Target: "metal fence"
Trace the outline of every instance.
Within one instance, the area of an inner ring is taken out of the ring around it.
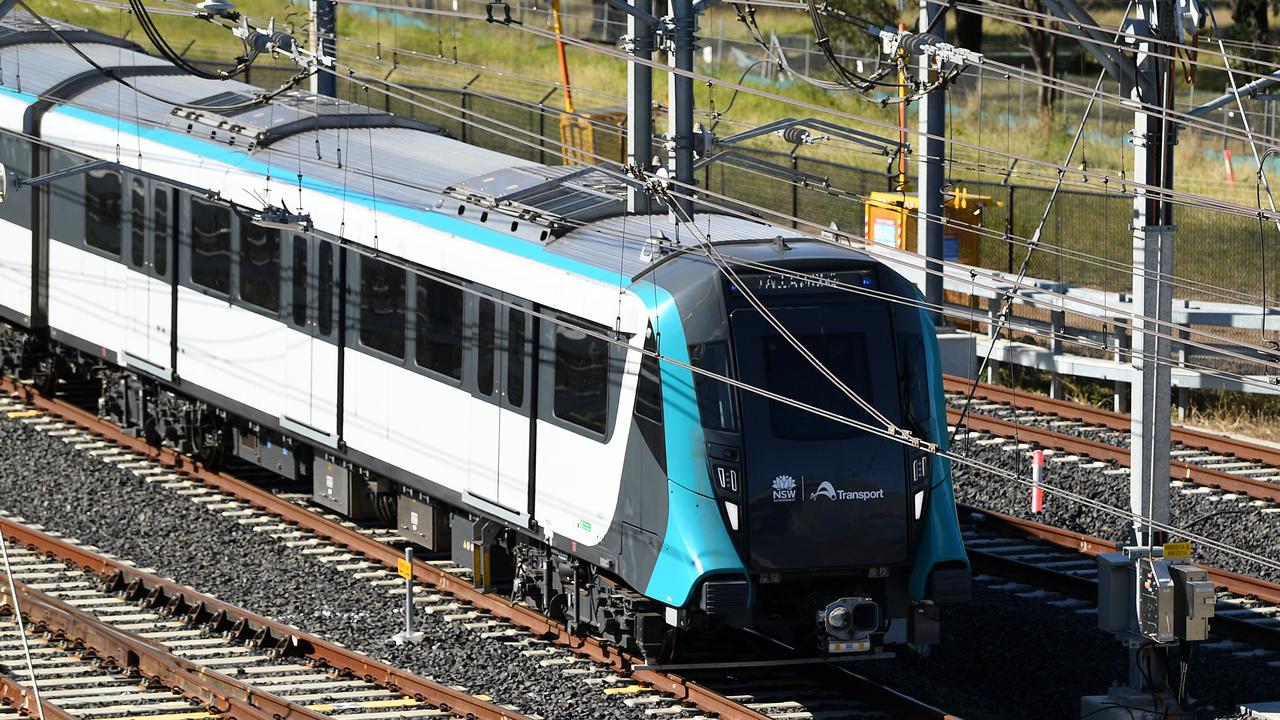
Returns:
[[[699,182],[710,191],[728,196],[744,204],[794,216],[824,227],[834,222],[841,230],[860,235],[863,231],[863,198],[874,191],[893,189],[888,158],[879,158],[879,167],[861,167],[805,156],[803,147],[794,153],[736,148],[742,154],[795,172],[806,179],[802,186],[739,165],[713,163],[699,170]],[[339,97],[443,126],[460,140],[535,162],[560,165],[559,106],[547,96],[542,103],[480,91],[471,84],[451,88],[412,86],[421,95],[408,102],[367,86],[339,80]],[[1029,275],[1070,285],[1122,292],[1130,286],[1132,196],[1129,188],[1113,183],[1091,192],[1074,189],[1060,191],[1041,234],[1041,249],[1031,259]],[[1174,292],[1179,299],[1224,299],[1216,288],[1229,288],[1238,303],[1245,297],[1275,297],[1275,286],[1280,283],[1280,255],[1273,225],[1261,225],[1258,219],[1205,208],[1180,208],[1176,214],[1175,275],[1185,283]],[[1015,273],[1026,251],[1025,240],[1033,235],[1051,193],[1051,187],[1013,183],[959,180],[953,184],[972,194],[988,195],[997,200],[968,221],[984,230],[980,242],[981,266]],[[246,80],[264,87],[276,87],[292,70],[281,67],[254,67]],[[618,129],[598,126],[597,133],[618,134]]]

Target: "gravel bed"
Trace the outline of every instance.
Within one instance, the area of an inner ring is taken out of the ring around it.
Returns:
[[[128,559],[232,603],[351,647],[398,667],[454,685],[547,718],[601,718],[639,720],[645,717],[642,707],[628,708],[618,696],[608,696],[565,674],[560,667],[546,667],[501,642],[484,640],[458,623],[419,613],[416,622],[427,637],[418,647],[388,648],[384,642],[402,629],[403,599],[286,547],[279,542],[159,486],[76,451],[65,443],[12,420],[0,421],[0,508]]]
[[[553,668],[545,668],[500,643],[482,640],[459,624],[419,615],[427,641],[413,649],[386,648],[385,639],[399,630],[402,599],[383,592],[154,484],[79,453],[64,443],[12,420],[0,420],[0,508],[147,566],[221,598],[345,644],[383,660],[551,718],[643,718],[643,708],[626,708],[617,696],[606,696]],[[1077,717],[1079,695],[1102,692],[1123,673],[1124,652],[1094,627],[1094,617],[1071,608],[1058,608],[977,582],[972,603],[946,608],[943,643],[927,658],[904,652],[896,659],[856,665],[856,670],[966,718]],[[1192,672],[1192,694],[1217,708],[1204,716],[1230,716],[1240,703],[1280,698],[1280,673],[1258,659],[1203,648]],[[1010,678],[1010,660],[1031,671]],[[976,484],[967,479],[957,483],[962,490]]]
[[[1272,559],[1280,556],[1280,514],[1274,504],[1193,486],[1173,487],[1171,499],[1171,524]],[[1105,512],[1047,493],[1043,514],[1031,517],[1028,486],[1000,478],[960,463],[954,463],[956,498],[961,502],[1002,513],[1033,519],[1059,527],[1114,541],[1126,541],[1131,528],[1128,521]],[[1129,474],[1113,463],[1054,462],[1050,455],[1045,464],[1045,484],[1068,490],[1128,511],[1129,505]],[[985,444],[972,440],[959,440],[955,448],[959,454],[1030,477],[1029,452],[1005,450],[1014,444]],[[1195,560],[1223,569],[1280,582],[1279,572],[1205,546],[1195,547]]]

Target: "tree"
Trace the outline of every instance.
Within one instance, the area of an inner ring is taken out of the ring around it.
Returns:
[[[1029,53],[1036,72],[1046,78],[1057,78],[1057,64],[1058,34],[1054,33],[1051,26],[1054,21],[1033,15],[1028,15],[1029,26],[1025,27],[1024,38],[1022,45]],[[1051,111],[1057,94],[1056,90],[1046,82],[1041,84],[1037,90],[1037,106],[1043,111]],[[1017,0],[1017,5],[1023,9],[1042,14],[1048,13],[1041,0]]]

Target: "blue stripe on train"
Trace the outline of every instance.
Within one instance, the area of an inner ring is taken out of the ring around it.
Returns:
[[[692,373],[685,368],[663,362],[661,372],[664,395],[664,428],[668,458],[668,522],[658,560],[644,593],[651,598],[676,606],[683,605],[701,577],[714,573],[746,573],[712,497],[700,422],[694,397]],[[617,273],[550,252],[544,246],[496,232],[441,213],[408,207],[385,200],[378,204],[372,196],[303,177],[302,187],[324,193],[556,268],[614,285],[628,284],[631,280]],[[70,105],[52,111],[127,133],[266,177],[271,168],[236,148],[210,143],[162,128],[147,128]],[[682,323],[674,298],[664,289],[646,280],[630,288],[646,305],[658,334],[659,351],[682,363],[690,362]],[[35,97],[9,91],[35,102]]]

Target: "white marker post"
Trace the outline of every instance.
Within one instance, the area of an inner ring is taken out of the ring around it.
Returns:
[[[1031,512],[1036,514],[1043,512],[1044,502],[1044,490],[1042,484],[1044,465],[1044,450],[1035,450],[1033,453],[1033,470],[1031,496]]]
[[[408,546],[405,550],[405,557],[397,562],[398,574],[405,579],[405,630],[393,636],[390,641],[396,645],[414,644],[420,642],[425,634],[421,632],[414,632],[413,611],[414,584],[413,579],[413,548]]]

